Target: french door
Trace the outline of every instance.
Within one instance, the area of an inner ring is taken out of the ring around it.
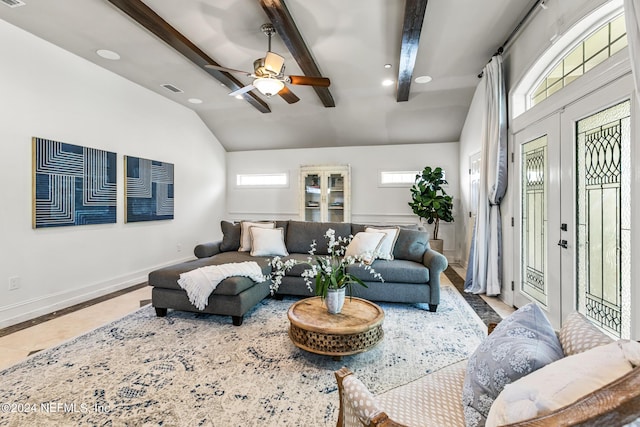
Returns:
[[[520,161],[517,176],[520,184],[520,197],[515,210],[517,218],[521,219],[517,224],[520,247],[519,267],[516,275],[519,279],[514,294],[514,305],[520,307],[535,300],[546,312],[554,327],[558,328],[562,319],[560,276],[561,270],[561,248],[554,243],[560,238],[560,174],[561,167],[560,148],[560,132],[561,120],[560,113],[556,113],[520,131],[515,137],[516,155]]]
[[[559,328],[563,320],[570,312],[578,310],[613,337],[629,337],[631,324],[631,266],[630,262],[631,230],[630,204],[631,184],[631,108],[629,78],[621,78],[515,134],[516,155],[519,160],[517,167],[520,192],[516,211],[520,244],[519,264],[514,300],[516,307],[535,300],[546,311],[554,327]]]

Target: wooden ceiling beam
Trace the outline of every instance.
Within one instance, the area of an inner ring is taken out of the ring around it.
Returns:
[[[283,0],[260,0],[260,4],[279,35],[298,64],[305,75],[311,77],[322,77],[319,69],[304,41],[288,9]],[[322,87],[312,86],[325,107],[335,107],[335,102],[328,88]]]
[[[402,38],[397,87],[397,102],[408,101],[411,83],[417,55],[421,31],[423,24],[428,0],[406,0]]]
[[[232,91],[242,88],[244,84],[229,73],[203,67],[208,64],[220,66],[216,61],[215,61],[140,0],[107,0],[139,24],[158,37],[199,67],[219,81]],[[242,95],[244,99],[260,112],[265,113],[271,113],[269,106],[265,102],[252,92],[247,92]]]

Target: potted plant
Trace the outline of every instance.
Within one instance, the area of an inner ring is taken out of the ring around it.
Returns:
[[[351,297],[353,283],[367,287],[362,280],[346,271],[349,265],[358,264],[368,271],[376,279],[383,280],[381,275],[377,272],[360,257],[344,256],[346,249],[353,237],[345,238],[341,236],[336,237],[334,229],[328,229],[324,236],[328,239],[328,255],[315,255],[316,247],[316,241],[311,244],[310,255],[306,262],[301,262],[291,259],[284,261],[279,257],[275,257],[270,261],[273,271],[270,277],[272,281],[271,288],[272,295],[276,292],[286,272],[299,263],[309,264],[309,268],[301,274],[309,290],[313,292],[324,300],[329,312],[333,314],[339,313],[343,307],[346,290]],[[315,290],[311,285],[315,284]]]
[[[433,249],[441,253],[443,250],[443,241],[438,238],[439,226],[440,221],[451,222],[455,221],[452,214],[453,206],[453,198],[447,194],[441,186],[448,183],[444,178],[444,173],[440,167],[433,168],[426,166],[421,174],[416,175],[415,183],[411,188],[412,201],[408,203],[414,213],[429,224],[434,224],[433,233],[433,238],[430,243]]]

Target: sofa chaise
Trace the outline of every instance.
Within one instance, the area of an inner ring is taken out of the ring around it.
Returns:
[[[148,285],[152,286],[152,303],[158,316],[165,316],[170,309],[232,316],[233,324],[240,325],[245,314],[255,305],[270,294],[270,279],[258,284],[246,277],[230,277],[222,281],[211,295],[205,308],[201,311],[191,304],[186,293],[177,283],[181,274],[202,267],[248,261],[257,261],[266,277],[271,273],[270,261],[273,255],[253,256],[244,246],[249,241],[242,224],[221,221],[223,237],[220,241],[196,245],[194,252],[197,259],[153,271],[149,275]],[[382,277],[384,281],[376,280],[360,265],[349,266],[349,271],[364,281],[368,287],[354,286],[354,296],[376,301],[429,304],[430,311],[436,311],[440,298],[440,274],[447,266],[447,259],[441,254],[429,248],[429,233],[416,227],[398,227],[393,248],[393,259],[376,259],[371,265]],[[282,259],[293,258],[300,261],[306,261],[313,241],[317,243],[316,255],[328,254],[324,233],[330,228],[335,230],[336,236],[347,237],[365,231],[368,226],[350,223],[290,221],[261,222],[260,224],[272,224],[273,229],[282,229],[283,242],[289,255]],[[307,297],[312,296],[301,275],[305,269],[305,265],[298,265],[285,274],[275,296],[291,295]]]

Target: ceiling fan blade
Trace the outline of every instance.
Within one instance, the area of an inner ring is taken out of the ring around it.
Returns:
[[[300,99],[285,85],[278,93],[278,95],[282,97],[287,103],[292,104],[298,102]]]
[[[330,87],[330,78],[320,77],[298,76],[288,76],[290,83],[296,85],[306,85],[324,87]]]
[[[240,70],[232,69],[220,66],[210,64],[206,64],[204,67],[206,68],[213,69],[220,71],[238,73],[245,74],[246,76],[250,76],[253,74],[248,72]]]
[[[252,84],[250,84],[248,85],[243,87],[237,90],[230,93],[229,92],[229,96],[234,96],[243,94],[252,90],[255,88]]]

